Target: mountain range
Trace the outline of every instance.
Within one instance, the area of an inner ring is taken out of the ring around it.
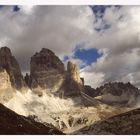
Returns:
[[[140,134],[140,132],[133,129],[139,127],[137,124],[136,127],[131,127],[138,122],[139,114],[139,104],[140,90],[134,86],[129,82],[128,83],[116,82],[105,83],[105,84],[95,89],[88,85],[85,85],[83,77],[80,77],[80,72],[78,66],[72,62],[67,62],[66,69],[63,62],[56,56],[54,52],[46,48],[42,48],[40,52],[36,52],[30,59],[30,68],[29,72],[24,77],[17,60],[8,47],[1,47],[0,50],[0,111],[2,115],[0,117],[0,126],[1,130],[0,134],[70,134],[136,134]],[[137,117],[130,112],[137,112]],[[126,124],[125,118],[131,123]],[[124,113],[127,111],[130,117],[127,117],[128,115]],[[125,131],[130,125],[130,129]],[[117,123],[120,127],[116,127]],[[29,131],[26,130],[30,127]],[[123,131],[117,131],[118,129]],[[119,121],[124,118],[121,122]],[[98,131],[95,130],[97,127]],[[111,131],[107,130],[111,129]],[[130,121],[135,120],[137,121]]]

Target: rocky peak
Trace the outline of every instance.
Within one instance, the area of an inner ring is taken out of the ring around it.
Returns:
[[[14,91],[11,85],[11,83],[9,75],[5,69],[1,68],[0,69],[0,103],[2,103],[11,99],[13,96]]]
[[[77,65],[69,61],[67,64],[67,70],[69,78],[70,79],[71,79],[77,82],[77,83],[81,83],[82,85],[82,79],[81,81],[79,69]]]
[[[30,79],[31,87],[34,88],[39,86],[43,88],[52,88],[56,86],[57,84],[62,82],[62,78],[65,70],[64,68],[64,64],[61,61],[55,54],[55,53],[50,50],[46,48],[44,48],[38,53],[37,53],[31,57],[30,66]],[[26,78],[27,79],[29,79],[27,75]]]
[[[31,75],[33,75],[38,71],[47,71],[51,69],[55,69],[61,72],[65,71],[64,70],[64,65],[61,61],[51,50],[44,48],[38,53],[37,53],[31,57],[30,67],[31,69]]]
[[[0,68],[0,89],[10,88],[11,86],[10,78],[8,74],[5,69]]]
[[[69,61],[67,64],[67,70],[66,77],[63,87],[64,87],[65,95],[68,96],[75,96],[79,95],[82,90],[83,92],[83,88],[84,88],[82,79],[80,78],[80,74],[79,69],[77,65]]]
[[[101,100],[106,103],[110,103],[112,104],[116,103],[128,105],[130,106],[136,104],[137,100],[137,99],[140,95],[140,90],[139,92],[138,88],[134,87],[132,84],[128,83],[116,82],[112,82],[114,83],[106,83],[104,86],[100,86],[102,87],[96,89],[95,91],[96,95],[97,95],[101,96]]]
[[[11,50],[7,47],[6,46],[1,48],[0,49],[0,55],[4,57],[7,56],[7,57],[12,56]]]
[[[125,92],[134,92],[138,94],[139,93],[138,88],[137,88],[130,83],[129,82],[127,83],[117,82],[113,82],[111,83],[107,83],[103,85],[105,86],[101,86],[99,89],[98,87],[96,91],[100,92],[101,94],[105,94],[110,93],[114,95],[115,96],[119,96]]]
[[[24,85],[24,83],[20,68],[18,63],[14,56],[12,56],[11,50],[7,47],[3,47],[1,48],[0,49],[0,67],[6,70],[10,77],[10,79],[12,86],[18,89],[22,88]]]
[[[33,89],[38,88],[42,88],[50,91],[51,92],[58,94],[61,96],[61,93],[67,96],[68,95],[78,95],[77,92],[78,94],[81,90],[83,85],[83,78],[81,81],[79,69],[76,64],[71,63],[73,62],[68,62],[67,67],[67,71],[65,71],[64,66],[64,65],[61,61],[55,54],[55,53],[48,49],[44,48],[38,53],[37,53],[31,57],[30,66],[30,76],[28,75],[25,76],[25,80],[28,85]]]

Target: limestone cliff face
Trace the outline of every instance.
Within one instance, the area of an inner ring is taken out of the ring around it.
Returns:
[[[13,97],[13,91],[14,91],[11,85],[9,74],[7,73],[5,69],[0,68],[0,102],[2,102],[7,101]]]
[[[82,79],[81,81],[79,69],[77,65],[69,61],[67,65],[67,74],[69,79],[74,81],[80,84],[82,84]]]
[[[67,71],[65,70],[64,65],[61,61],[51,50],[44,48],[38,53],[37,53],[31,57],[30,66],[30,75],[26,74],[25,78],[23,79],[19,65],[17,61],[13,55],[12,54],[9,48],[5,47],[0,48],[0,67],[1,69],[5,69],[7,73],[9,76],[10,82],[12,87],[19,90],[20,89],[25,86],[25,82],[32,89],[40,88],[38,89],[44,89],[51,93],[57,94],[61,96],[63,95],[66,96],[77,96],[81,92],[83,88],[84,80],[80,78],[80,75],[79,70],[77,66],[71,62],[68,62],[67,67]],[[7,83],[4,85],[4,81],[2,86],[7,86]]]
[[[31,57],[30,66],[30,75],[26,74],[25,79],[26,82],[32,90],[33,89],[39,88],[47,90],[61,96],[66,95],[79,95],[76,93],[79,93],[81,89],[81,85],[83,85],[83,80],[81,80],[79,71],[78,67],[74,64],[70,62],[68,62],[67,69],[67,71],[65,70],[64,65],[61,61],[51,50],[44,48],[38,53],[37,53]]]
[[[1,67],[0,72],[0,89],[11,88],[11,84],[9,75],[8,74],[5,69],[2,69]]]
[[[45,89],[52,90],[50,91],[56,92],[58,90],[62,83],[64,78],[63,77],[64,69],[64,65],[61,61],[51,50],[44,48],[40,51],[41,52],[35,54],[35,55],[31,57],[30,66],[30,78],[28,78],[26,75],[26,79],[31,79],[30,80],[30,84],[31,88],[35,88],[39,87]]]
[[[40,52],[35,54],[35,55],[31,57],[30,68],[31,77],[32,76],[36,76],[38,72],[50,71],[48,70],[53,69],[54,69],[60,72],[64,72],[64,65],[61,61],[51,50],[44,48],[40,51]]]
[[[67,71],[64,85],[63,86],[65,93],[65,95],[69,96],[73,96],[81,94],[80,93],[83,89],[83,80],[81,80],[80,75],[79,69],[76,64],[73,63],[69,61],[67,64]]]
[[[17,89],[21,89],[24,85],[24,83],[23,76],[22,76],[20,68],[18,63],[14,56],[12,54],[9,48],[7,47],[3,47],[1,48],[0,49],[0,68],[2,68],[6,70],[10,77],[11,85]]]

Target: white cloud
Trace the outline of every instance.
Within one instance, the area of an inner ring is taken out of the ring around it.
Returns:
[[[81,71],[80,75],[82,76],[80,77],[84,77],[84,81],[86,85],[90,85],[94,88],[95,88],[102,84],[102,82],[104,78],[104,74],[102,73],[96,73],[94,72],[90,73],[92,72]]]
[[[95,16],[92,11],[88,6],[37,6],[31,7],[21,6],[20,12],[12,12],[12,6],[5,6],[0,11],[0,45],[6,45],[11,48],[14,54],[20,63],[24,72],[29,69],[29,61],[31,56],[37,51],[44,47],[48,48],[55,52],[61,59],[66,55],[71,56],[70,59],[81,65],[81,64],[85,63],[81,60],[72,58],[76,45],[82,42],[88,42],[88,44],[83,46],[85,48],[97,48],[101,52],[103,52],[103,57],[98,58],[97,62],[94,62],[93,64],[82,69],[81,76],[84,76],[86,83],[96,87],[105,82],[112,81],[123,81],[125,82],[130,81],[137,86],[140,86],[139,74],[140,64],[140,25],[140,17],[139,19],[140,11],[140,6],[124,6],[118,10],[118,9],[113,6],[109,8],[107,8],[103,18],[103,20],[99,20],[99,22],[95,23]],[[102,25],[107,24],[111,25],[110,29],[99,32],[95,32],[94,28],[104,26]]]
[[[114,8],[109,8],[107,9],[105,14],[104,19],[107,23],[111,24],[111,28],[105,31],[95,42],[93,48],[95,45],[98,49],[105,50],[104,55],[100,58],[99,58],[97,62],[92,64],[92,65],[85,68],[85,71],[98,74],[99,73],[103,73],[105,77],[101,78],[102,82],[98,83],[98,82],[94,85],[94,82],[92,79],[92,77],[88,80],[93,81],[92,84],[90,85],[94,86],[96,85],[98,86],[102,83],[113,81],[121,81],[126,82],[130,81],[131,82],[135,85],[139,87],[140,87],[140,78],[138,72],[139,74],[140,66],[140,42],[139,38],[140,32],[140,21],[139,17],[140,11],[140,7],[136,6],[124,6],[126,7],[122,7],[119,11],[114,10]],[[136,77],[135,75],[137,75],[137,79]]]
[[[20,6],[20,12],[11,12],[12,6],[6,6],[1,9],[2,12],[5,11],[8,13],[1,14],[0,17],[4,17],[3,21],[0,21],[0,40],[1,44],[6,45],[11,48],[14,53],[19,61],[23,70],[26,71],[29,67],[29,62],[30,58],[36,51],[40,51],[41,48],[44,47],[48,48],[55,52],[61,59],[64,55],[68,55],[72,54],[75,47],[79,42],[87,40],[90,35],[92,34],[93,30],[92,31],[93,26],[92,22],[94,18],[93,14],[91,10],[88,6],[33,6],[35,7]],[[10,10],[5,9],[9,8]]]

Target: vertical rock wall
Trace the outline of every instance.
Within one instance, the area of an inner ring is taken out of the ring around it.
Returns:
[[[3,47],[1,48],[0,49],[0,68],[2,68],[6,70],[10,77],[11,85],[17,89],[21,89],[24,85],[24,83],[23,76],[22,76],[20,68],[18,63],[14,56],[12,56],[11,50],[7,47]]]

